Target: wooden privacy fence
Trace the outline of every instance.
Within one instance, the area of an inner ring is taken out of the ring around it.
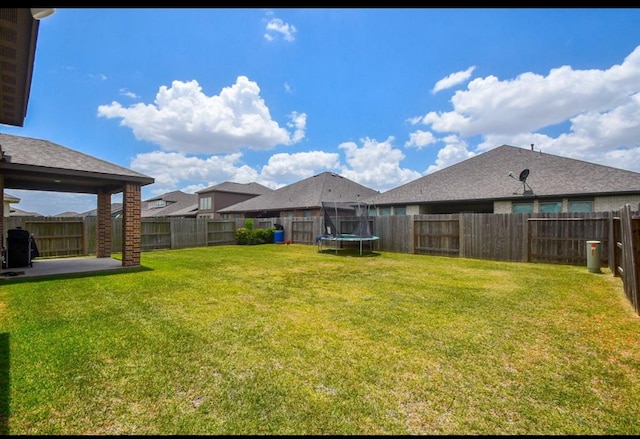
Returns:
[[[613,253],[613,266],[612,270],[615,276],[619,276],[622,278],[626,297],[632,305],[636,314],[640,314],[640,216],[634,216],[628,204],[612,220],[612,232],[613,236],[612,241],[615,246]]]
[[[510,261],[559,263],[580,265],[586,263],[586,241],[595,240],[602,241],[602,266],[608,266],[612,255],[609,243],[615,212],[571,214],[483,214],[477,213],[388,216],[372,217],[370,222],[373,233],[380,237],[375,249],[383,251]],[[244,219],[226,220],[183,218],[144,218],[141,222],[141,234],[142,250],[171,249],[218,245],[235,243],[235,231],[244,225]],[[5,218],[5,230],[20,226],[33,234],[42,257],[96,254],[96,218],[18,217]],[[295,243],[313,245],[323,230],[322,217],[288,217],[278,218],[254,219],[254,228],[270,228],[277,224],[283,225],[285,240]],[[122,218],[113,218],[111,251],[120,253],[122,241]],[[353,221],[349,218],[340,218],[341,222],[348,225]]]
[[[626,296],[640,315],[639,285],[640,261],[640,217],[627,205],[619,212],[607,212],[544,214],[493,214],[471,213],[370,217],[372,233],[380,237],[373,248],[382,251],[509,261],[554,263],[576,265],[587,265],[587,241],[601,241],[601,266],[608,266],[614,275],[622,277]],[[142,251],[235,244],[235,231],[244,225],[245,219],[226,220],[182,218],[143,218],[141,224]],[[5,231],[19,226],[33,234],[41,257],[53,257],[95,254],[97,234],[96,217],[7,217],[5,221]],[[306,218],[295,217],[254,219],[254,228],[270,228],[277,224],[283,227],[285,240],[294,243],[315,245],[317,237],[323,233],[323,218],[315,216]],[[111,251],[122,252],[122,218],[113,218]],[[347,228],[353,218],[344,217],[339,219]]]

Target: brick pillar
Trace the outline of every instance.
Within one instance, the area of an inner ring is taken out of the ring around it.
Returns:
[[[111,256],[111,194],[100,192],[97,198],[97,235],[96,252],[97,258],[107,258]]]
[[[123,198],[122,247],[122,266],[140,266],[141,236],[141,186],[133,184],[126,184],[124,188]]]

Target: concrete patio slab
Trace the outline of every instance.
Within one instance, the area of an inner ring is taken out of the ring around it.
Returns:
[[[68,258],[34,259],[31,266],[15,268],[6,268],[1,270],[0,275],[0,281],[8,279],[19,279],[64,274],[87,273],[95,273],[116,270],[126,270],[139,267],[123,267],[121,260],[110,258],[82,257],[72,257]]]

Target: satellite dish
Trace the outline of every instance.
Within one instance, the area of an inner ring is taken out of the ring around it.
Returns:
[[[530,170],[528,169],[524,169],[519,175],[519,181],[522,182],[523,186],[523,195],[529,195],[533,194],[533,190],[532,189],[526,182],[527,177],[529,176]],[[514,173],[510,171],[508,175],[510,177],[514,179],[515,179]],[[514,191],[514,195],[518,194]]]

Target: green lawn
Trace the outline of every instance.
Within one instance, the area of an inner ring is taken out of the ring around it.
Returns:
[[[640,319],[625,298],[621,281],[606,270],[601,274],[589,273],[586,267],[487,261],[378,252],[364,257],[319,252],[316,246],[267,244],[252,246],[227,246],[141,253],[143,269],[102,275],[16,280],[0,283],[0,433],[16,435],[49,434],[97,435],[118,434],[265,434],[363,435],[420,434],[640,434]]]

